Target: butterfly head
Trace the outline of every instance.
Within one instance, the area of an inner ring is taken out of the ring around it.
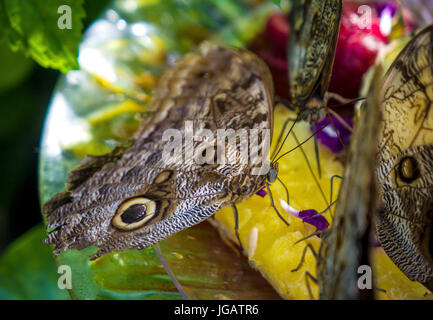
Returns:
[[[278,177],[278,163],[274,162],[271,165],[270,169],[267,175],[267,178],[268,182],[272,183],[276,181]]]

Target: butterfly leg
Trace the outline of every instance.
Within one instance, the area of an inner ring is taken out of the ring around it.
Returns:
[[[334,206],[337,201],[338,200],[333,201],[333,183],[335,178],[343,179],[344,178],[338,175],[333,175],[330,180],[330,204],[328,205],[326,209],[312,217],[316,217],[324,214]],[[331,213],[331,218],[333,218],[332,211]]]
[[[309,242],[304,248],[301,258],[300,262],[297,267],[291,270],[291,272],[295,272],[299,270],[302,266],[305,260],[305,257],[308,249],[310,249],[310,250],[317,261],[318,255],[313,247]],[[311,300],[313,300],[314,299],[309,281],[310,280],[311,280],[316,284],[318,284],[317,278],[315,278],[309,271],[305,271],[305,279],[308,292]]]
[[[351,103],[359,100],[361,99],[348,99],[344,98],[337,94],[327,92],[325,96],[324,102],[326,115],[327,115],[336,134],[340,143],[344,149],[346,147],[344,143],[338,130],[337,129],[333,119],[332,119],[331,115],[335,117],[349,132],[350,132],[354,131],[350,124],[345,121],[339,114],[332,109],[327,106],[330,98],[333,98],[344,103],[340,104],[343,105]]]
[[[314,296],[313,296],[309,280],[313,281],[316,285],[318,285],[318,281],[316,277],[313,276],[310,272],[306,271],[305,275],[305,279],[308,292],[311,300],[315,299],[314,298]]]
[[[274,202],[271,190],[270,189],[269,185],[266,185],[267,190],[269,194],[270,198],[271,205],[272,207],[275,211],[280,219],[288,226],[290,226],[290,225],[281,215],[275,205]]]
[[[179,282],[174,274],[169,267],[159,247],[158,243],[157,243],[153,246],[160,261],[166,271],[171,279],[173,283],[178,290],[184,298],[186,300],[190,300],[189,296],[187,294],[184,290],[182,286]]]
[[[334,186],[333,188],[334,179],[338,178],[339,179],[343,180],[345,179],[341,176],[335,174],[335,175],[332,176],[330,180],[330,201],[332,204],[333,196],[333,190]]]
[[[287,187],[283,181],[278,177],[277,178],[277,179],[283,187],[285,189],[286,195],[287,201],[286,199],[287,204],[290,204],[289,192]]]
[[[333,195],[334,183],[334,179],[338,178],[339,179],[344,180],[344,178],[336,174],[332,176],[330,180],[330,205],[331,207],[334,203],[333,202]],[[333,219],[333,215],[331,210],[331,216]]]
[[[304,262],[307,251],[307,249],[311,249],[310,250],[315,258],[317,259],[318,255],[313,246],[312,247],[311,243],[310,243],[305,246],[302,254],[301,259],[297,267],[291,270],[291,272],[295,272],[299,270],[302,266]]]
[[[351,104],[360,100],[366,99],[364,98],[357,98],[353,99],[347,98],[344,97],[339,94],[332,92],[326,92],[325,94],[324,101],[327,103],[330,99],[334,99],[338,101],[340,104],[341,105],[346,105]]]
[[[314,232],[296,241],[293,245],[293,246],[301,242],[309,239],[315,236],[321,237],[320,236],[322,235],[324,231],[322,230],[318,230]]]
[[[237,208],[235,204],[233,204],[232,207],[234,215],[235,227],[234,226],[235,232],[235,234],[238,241],[239,245],[241,249],[242,252],[243,250],[243,248],[242,243],[240,239],[239,232],[239,214]]]
[[[316,162],[317,166],[319,179],[321,179],[321,171],[320,156],[319,152],[318,143],[317,135],[315,135],[314,138],[314,146],[316,158]]]
[[[341,137],[340,133],[335,124],[333,118],[332,118],[330,113],[331,113],[351,132],[352,132],[352,129],[349,124],[342,119],[336,112],[329,108],[326,108],[326,113],[332,127],[334,131],[337,136],[339,142],[343,148],[344,150],[346,147],[346,146]]]
[[[373,286],[373,289],[377,291],[381,292],[385,294],[388,292],[384,289]]]
[[[293,136],[301,151],[306,162],[308,168],[318,188],[321,195],[326,203],[328,203],[327,199],[323,190],[313,170],[309,160],[303,148],[302,147],[300,142],[295,133],[293,131]]]
[[[353,132],[353,130],[352,126],[343,119],[337,112],[332,109],[328,107],[326,107],[326,112],[328,115],[328,117],[330,112],[334,117],[338,119],[339,121],[348,131]],[[335,128],[334,129],[335,131]]]

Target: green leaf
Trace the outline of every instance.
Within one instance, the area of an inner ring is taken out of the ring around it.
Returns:
[[[17,240],[11,244],[6,252],[0,259],[0,300],[5,299],[70,299],[68,291],[59,289],[57,285],[58,278],[57,267],[52,252],[49,247],[43,244],[42,241],[45,236],[45,231],[42,224],[28,231]]]
[[[9,21],[5,10],[4,3],[3,1],[0,1],[0,39],[4,38],[7,33],[7,31],[9,27]]]
[[[6,39],[0,37],[0,70],[2,71],[2,75],[0,78],[0,94],[18,85],[24,81],[29,75],[35,65],[32,60],[24,56],[24,54],[20,52],[13,52],[10,48],[8,44]]]
[[[78,46],[81,39],[83,26],[82,19],[86,16],[83,7],[83,0],[47,0],[43,1],[35,0],[2,0],[2,2],[7,19],[4,14],[0,15],[0,22],[2,25],[8,23],[5,31],[14,50],[21,50],[30,56],[42,66],[57,69],[64,73],[72,69],[78,69],[77,57],[78,53]],[[58,24],[63,12],[58,13],[58,8],[63,5],[68,5],[71,9],[71,18],[72,22],[71,29],[60,29]]]

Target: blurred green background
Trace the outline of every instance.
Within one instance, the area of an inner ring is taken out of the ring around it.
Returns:
[[[52,298],[65,299],[69,298],[68,292],[56,289],[57,277],[57,268],[49,247],[42,244],[40,228],[42,220],[38,195],[38,162],[40,138],[44,119],[60,71],[41,67],[21,51],[12,51],[6,37],[0,37],[0,96],[1,106],[0,129],[0,146],[1,150],[0,167],[1,182],[0,187],[0,299],[47,299]],[[83,22],[85,29],[99,15],[109,2],[105,0],[92,1],[86,0],[84,6],[86,16]],[[53,277],[49,279],[37,270],[51,270]],[[5,15],[3,0],[0,4],[0,19]],[[39,259],[42,254],[46,259]]]

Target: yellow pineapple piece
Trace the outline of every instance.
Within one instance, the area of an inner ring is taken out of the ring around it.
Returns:
[[[279,182],[275,182],[270,187],[275,204],[282,216],[290,223],[289,227],[279,218],[270,204],[270,198],[268,194],[263,198],[257,195],[237,205],[239,213],[239,233],[242,244],[252,265],[270,282],[283,298],[290,299],[308,299],[309,295],[305,283],[304,275],[307,270],[314,275],[316,262],[312,254],[308,252],[302,268],[296,272],[291,272],[298,264],[306,244],[310,242],[317,251],[321,242],[317,236],[296,244],[294,243],[315,231],[314,227],[304,223],[299,219],[287,213],[280,205],[280,200],[287,201],[285,190]],[[279,162],[279,177],[288,188],[291,206],[298,210],[315,209],[320,212],[328,207],[330,196],[330,179],[334,174],[343,175],[343,166],[328,149],[319,146],[322,176],[319,182],[323,192],[323,195],[307,165],[300,147],[284,157]],[[226,208],[216,213],[216,219],[219,225],[230,238],[235,239],[233,213],[231,208]],[[282,107],[277,107],[274,116],[274,132],[272,151],[286,118],[296,118],[296,114]],[[302,147],[318,180],[318,175],[314,147],[314,140],[310,139]],[[294,128],[297,139],[301,142],[311,136],[308,122],[299,122]],[[299,145],[291,134],[280,153],[281,154]],[[337,198],[340,181],[335,178],[333,199]],[[317,288],[313,284],[313,292],[317,297]],[[324,216],[330,221],[329,211]]]
[[[280,205],[280,200],[286,200],[286,192],[282,185],[277,181],[270,186],[275,204],[282,216],[290,223],[289,227],[279,218],[270,204],[269,194],[263,198],[257,195],[237,205],[239,216],[239,233],[242,245],[251,265],[263,275],[284,299],[309,299],[305,278],[306,271],[316,276],[316,261],[311,252],[307,251],[306,257],[301,269],[296,272],[290,271],[298,266],[305,247],[309,242],[318,253],[321,239],[315,236],[296,244],[296,242],[316,231],[314,227],[287,213]],[[342,164],[331,151],[319,144],[319,150],[322,173],[321,180],[318,176],[313,139],[309,139],[302,147],[320,186],[320,190],[308,166],[300,147],[279,160],[279,177],[287,186],[290,198],[290,205],[298,210],[314,209],[320,212],[327,208],[330,202],[330,179],[334,175],[342,176],[344,169]],[[427,291],[422,285],[411,281],[404,276],[385,254],[381,248],[373,248],[373,269],[376,287],[386,290],[386,293],[378,293],[378,299],[410,299],[431,298],[431,294],[424,296]],[[231,208],[226,208],[216,213],[215,223],[223,234],[235,241],[234,222],[234,216]],[[274,124],[273,149],[286,118],[296,118],[296,114],[282,107],[277,107],[274,116]],[[302,122],[295,125],[294,131],[300,143],[312,135],[308,123]],[[290,150],[299,144],[291,134],[285,144],[280,154]],[[341,180],[334,178],[333,200],[337,199]],[[311,286],[314,297],[318,298],[318,287],[310,281]],[[325,218],[332,224],[331,211],[324,214]]]
[[[373,251],[373,272],[375,279],[376,287],[385,290],[385,293],[378,291],[377,294],[377,298],[383,300],[415,300],[424,299],[433,300],[433,294],[420,283],[409,280],[397,267],[386,254],[382,248],[375,248]]]

